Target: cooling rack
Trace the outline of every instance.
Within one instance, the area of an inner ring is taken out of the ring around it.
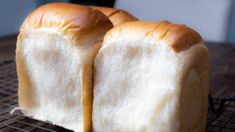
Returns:
[[[69,130],[64,129],[60,127],[47,123],[25,117],[20,111],[15,111],[14,114],[10,114],[10,112],[14,107],[18,106],[17,99],[18,101],[17,94],[17,80],[15,62],[14,60],[9,60],[7,61],[0,62],[0,132],[37,132],[57,132],[55,131],[69,132]],[[221,98],[213,97],[209,96],[209,103],[207,125],[206,131],[211,132],[235,132],[235,106],[234,97],[227,97]]]
[[[26,117],[19,111],[15,111],[14,114],[10,114],[10,111],[17,106],[18,106],[18,104],[17,99],[18,101],[17,92],[17,82],[16,69],[14,60],[7,60],[9,61],[0,62],[0,132],[32,132],[55,132],[60,131],[65,132],[69,132],[69,130],[64,129],[60,127],[47,123],[39,121]]]

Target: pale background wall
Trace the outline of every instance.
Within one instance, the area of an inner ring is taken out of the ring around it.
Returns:
[[[11,35],[17,33],[22,22],[28,13],[32,11],[36,6],[36,0],[1,0],[0,3],[0,36],[4,36]]]
[[[3,37],[8,35],[17,34],[22,23],[25,18],[32,10],[36,8],[42,4],[49,2],[57,1],[61,2],[65,2],[68,0],[0,0],[0,37]]]
[[[230,42],[235,42],[235,24],[235,17],[231,17],[231,14],[235,15],[235,9],[232,10],[232,0],[116,0],[115,7],[123,9],[128,11],[136,16],[141,20],[152,21],[167,20],[171,21],[175,23],[183,23],[195,29],[202,35],[205,40],[210,41],[221,42],[225,42],[231,40]],[[18,33],[19,28],[27,14],[40,5],[47,2],[58,1],[69,1],[67,0],[0,0],[0,37]],[[232,21],[230,21],[230,18],[234,18]],[[230,12],[233,11],[233,13]]]
[[[204,39],[209,41],[224,42],[227,40],[229,20],[231,14],[232,0],[133,0],[116,0],[115,7],[123,9],[128,11],[136,16],[142,20],[151,21],[168,20],[175,23],[183,23],[195,29],[202,35]]]

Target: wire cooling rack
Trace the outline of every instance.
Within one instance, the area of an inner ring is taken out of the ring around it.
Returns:
[[[19,105],[18,104],[17,99],[18,101],[17,92],[17,82],[16,69],[14,60],[10,60],[8,61],[0,62],[0,132],[32,132],[55,132],[60,131],[65,132],[69,132],[69,130],[64,129],[60,127],[47,123],[25,117],[20,111],[16,111],[11,116],[10,111],[14,108]]]
[[[17,99],[18,101],[17,94],[17,82],[16,69],[14,60],[10,60],[8,61],[0,62],[0,132],[27,132],[31,131],[36,132],[54,132],[58,131],[69,132],[69,130],[64,129],[60,127],[47,123],[25,117],[20,111],[16,111],[11,116],[10,112],[14,107],[18,106]],[[211,132],[235,132],[235,106],[234,97],[229,97],[221,98],[211,97],[210,95],[209,102],[210,102],[208,114],[207,125],[206,131]]]

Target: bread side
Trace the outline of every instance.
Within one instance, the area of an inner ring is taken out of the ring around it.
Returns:
[[[95,131],[146,131],[159,132],[163,131],[176,132],[201,131],[205,130],[207,111],[208,83],[209,81],[209,57],[207,49],[199,35],[189,28],[165,22],[131,22],[113,28],[106,34],[103,44],[95,60],[95,73],[93,109],[93,127]],[[173,47],[177,44],[179,48]],[[182,29],[184,30],[174,30],[176,29]],[[172,39],[166,39],[170,37]]]
[[[101,12],[87,7],[77,5],[62,3],[51,3],[38,8],[32,12],[25,20],[20,30],[17,41],[16,57],[17,71],[19,86],[18,91],[20,108],[25,115],[44,121],[49,121],[57,125],[76,131],[91,131],[92,102],[93,66],[92,68],[94,57],[100,47],[104,35],[112,26],[112,25],[108,18]]]

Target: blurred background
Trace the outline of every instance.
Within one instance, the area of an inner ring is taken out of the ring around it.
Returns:
[[[235,43],[235,1],[231,0],[133,0],[81,0],[0,0],[0,38],[11,35],[16,35],[25,17],[34,9],[43,4],[50,2],[65,2],[76,3],[86,5],[93,5],[113,7],[126,10],[141,20],[148,21],[153,21],[168,20],[174,23],[180,23],[190,26],[201,34],[205,41],[223,43]]]

